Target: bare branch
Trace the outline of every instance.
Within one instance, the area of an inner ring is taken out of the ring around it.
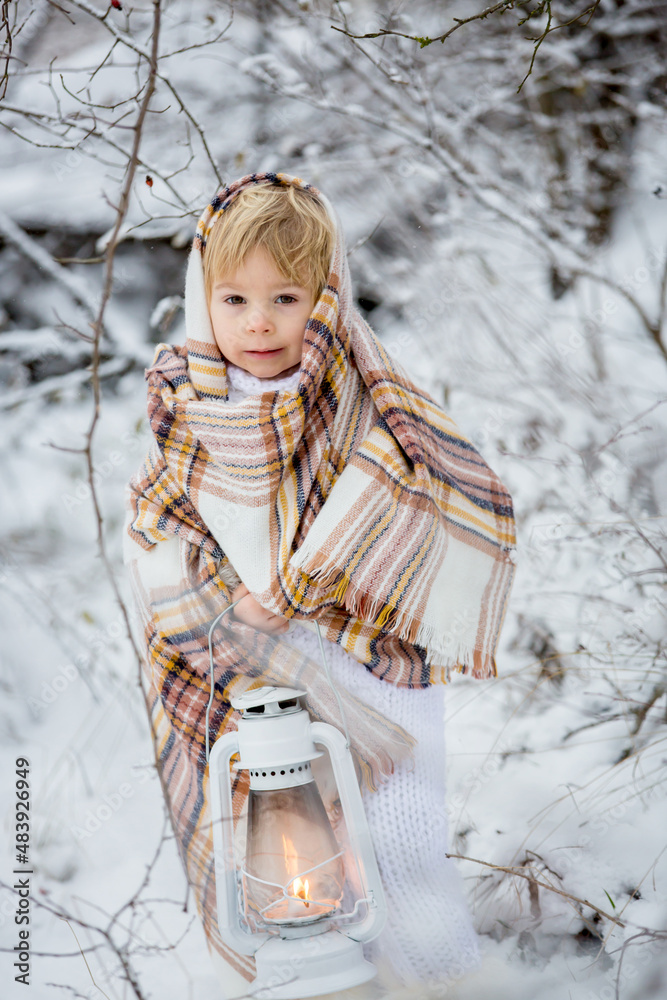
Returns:
[[[197,132],[213,172],[220,186],[224,183],[211,152],[202,127],[181,97],[179,93],[168,78],[161,73],[156,65],[155,74],[155,80],[159,79],[170,91],[178,103],[180,108],[192,124]],[[143,57],[146,61],[150,61],[150,55],[129,36],[122,33],[107,19],[106,14],[102,15],[84,0],[71,0],[74,6],[85,12],[102,24],[123,44]]]
[[[534,883],[535,885],[555,893],[580,906],[586,906],[602,917],[621,927],[625,927],[626,923],[596,906],[589,901],[573,895],[550,884],[539,880],[532,874],[527,874],[522,869],[531,869],[532,865],[527,863],[517,866],[503,866],[490,863],[459,854],[448,853],[446,857],[469,861],[497,871],[504,872],[511,875],[515,875]],[[659,930],[652,933],[660,934]]]
[[[97,305],[93,296],[87,286],[76,276],[60,265],[11,219],[4,212],[0,211],[0,235],[28,260],[64,288],[74,301],[84,309],[89,318],[93,321],[97,314]],[[108,337],[106,328],[101,332]]]
[[[438,41],[442,43],[460,28],[475,21],[484,20],[491,15],[526,6],[528,0],[499,0],[501,1],[477,13],[464,18],[453,18],[454,25],[441,34],[434,37],[415,35],[391,29],[381,29],[377,31],[360,34],[353,33],[346,27],[341,28],[331,24],[332,29],[342,33],[352,39],[369,39],[387,36],[397,36],[417,42],[422,49]],[[528,70],[517,88],[518,93],[532,72],[538,50],[548,34],[558,29],[582,21],[586,27],[602,0],[594,0],[580,13],[563,22],[552,26],[552,0],[540,0],[536,8],[528,12],[526,16],[517,22],[520,27],[529,20],[541,16],[546,10],[547,16],[546,26],[536,40]]]
[[[5,62],[0,81],[0,101],[4,98],[6,94],[9,81],[9,74],[13,42],[11,26],[9,22],[10,0],[2,0],[1,17],[1,27],[4,35],[3,48],[0,58],[4,57]]]

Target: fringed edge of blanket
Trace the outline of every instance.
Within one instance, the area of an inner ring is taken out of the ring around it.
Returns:
[[[388,756],[389,768],[378,763],[375,772],[371,763],[365,758],[357,747],[351,745],[350,747],[359,783],[364,785],[369,791],[374,792],[378,790],[378,786],[382,785],[389,780],[394,772],[395,765],[392,758]],[[403,745],[408,747],[410,752],[407,759],[414,764],[413,748],[417,745],[418,739],[406,732],[402,741]]]
[[[427,666],[433,664],[445,668],[448,677],[452,670],[479,679],[488,679],[498,676],[492,650],[486,651],[477,648],[471,642],[456,635],[444,633],[432,624],[417,621],[412,615],[384,602],[381,598],[375,598],[366,591],[353,584],[349,576],[337,566],[329,567],[323,564],[321,553],[309,554],[305,545],[293,558],[292,564],[321,587],[330,590],[336,604],[346,609],[349,613],[373,626],[394,633],[407,642],[425,649]],[[502,549],[508,562],[515,563],[515,553],[512,548]]]

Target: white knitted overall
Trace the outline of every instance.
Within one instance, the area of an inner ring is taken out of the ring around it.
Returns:
[[[351,693],[405,728],[419,739],[414,751],[414,771],[409,764],[398,764],[394,773],[374,792],[361,790],[388,907],[387,923],[379,937],[364,947],[364,955],[371,961],[382,958],[401,983],[450,980],[479,967],[481,961],[477,939],[465,898],[461,876],[453,861],[445,856],[448,849],[448,826],[445,802],[444,684],[422,689],[400,688],[378,679],[337,644],[326,642],[325,651],[334,683],[339,682]],[[322,660],[317,633],[295,624],[286,637],[288,642],[305,652],[317,663]]]
[[[445,856],[448,849],[448,827],[445,802],[444,684],[422,689],[405,689],[380,680],[337,644],[326,642],[325,650],[332,677],[354,695],[392,719],[418,738],[413,771],[410,764],[397,765],[395,772],[374,792],[363,789],[364,804],[388,905],[388,920],[380,936],[363,947],[367,959],[386,963],[400,983],[452,980],[480,966],[479,944],[466,903],[461,877],[452,860]],[[228,363],[231,404],[254,392],[297,387],[299,372],[285,379],[261,380]],[[316,630],[293,622],[286,640],[321,664],[322,658]]]

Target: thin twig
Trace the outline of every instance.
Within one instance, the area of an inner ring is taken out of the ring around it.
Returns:
[[[495,870],[505,872],[511,875],[516,875],[534,883],[539,886],[564,897],[573,902],[590,908],[601,916],[621,927],[627,926],[624,922],[586,900],[559,889],[547,883],[539,881],[532,874],[528,875],[521,871],[520,868],[530,868],[530,865],[512,866],[503,866],[497,865],[459,854],[447,853],[447,858],[456,858],[473,862]]]

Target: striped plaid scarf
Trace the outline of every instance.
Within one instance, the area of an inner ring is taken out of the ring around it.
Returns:
[[[229,603],[232,590],[242,580],[262,607],[291,620],[318,623],[327,639],[341,646],[382,681],[407,688],[447,682],[453,670],[479,679],[497,676],[494,655],[514,574],[514,520],[511,498],[502,483],[452,421],[387,352],[355,308],[340,221],[327,198],[306,182],[285,174],[251,174],[225,187],[203,213],[190,255],[186,284],[186,348],[158,345],[152,367],[147,370],[149,419],[156,441],[128,491],[127,553],[148,653],[148,694],[160,762],[183,859],[209,939],[246,977],[254,977],[254,960],[228,952],[217,935],[204,754],[204,715],[209,696],[207,632],[212,618]],[[243,188],[255,184],[290,185],[310,190],[322,201],[335,223],[337,235],[328,281],[306,325],[298,390],[266,392],[229,405],[225,361],[215,343],[204,290],[202,258],[211,228]],[[210,740],[238,723],[229,698],[261,683],[304,685],[311,715],[340,726],[339,711],[318,664],[290,646],[288,637],[267,636],[237,621],[221,629],[215,645],[216,678]],[[371,788],[410,752],[414,738],[343,691],[345,709],[358,770]],[[243,772],[233,776],[234,811],[240,816],[248,790]]]

